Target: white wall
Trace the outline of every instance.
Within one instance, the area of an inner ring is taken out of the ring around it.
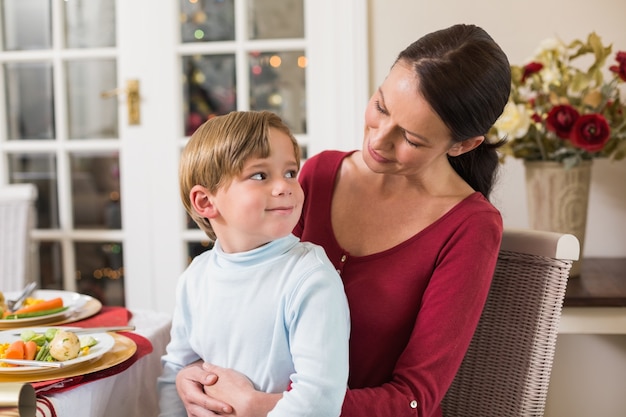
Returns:
[[[483,0],[449,0],[427,1],[405,0],[369,0],[370,26],[370,91],[381,83],[399,51],[423,34],[458,23],[474,23],[486,29],[503,48],[512,64],[523,65],[543,39],[558,36],[567,41],[585,37],[594,29],[605,43],[613,42],[613,51],[626,50],[625,1],[609,0],[529,0],[523,1]],[[546,412],[549,417],[625,416],[626,398],[623,393],[626,382],[626,336],[564,335],[558,341]],[[626,160],[611,164],[605,160],[594,160],[584,256],[626,257]],[[503,167],[500,180],[492,198],[495,205],[502,211],[505,227],[528,227],[523,167],[521,161],[511,158]]]

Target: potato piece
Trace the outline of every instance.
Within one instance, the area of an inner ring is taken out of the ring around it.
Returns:
[[[69,331],[58,330],[50,343],[50,355],[55,359],[59,361],[64,361],[74,359],[79,355],[80,349],[80,344],[78,336],[74,333]]]

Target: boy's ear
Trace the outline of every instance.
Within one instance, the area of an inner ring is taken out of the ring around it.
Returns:
[[[208,218],[213,218],[217,216],[218,212],[217,207],[213,204],[212,194],[204,187],[200,185],[194,185],[189,193],[191,205],[194,209],[201,217]]]
[[[479,146],[483,142],[485,138],[484,136],[477,136],[455,143],[448,151],[448,156],[455,157],[472,150]]]

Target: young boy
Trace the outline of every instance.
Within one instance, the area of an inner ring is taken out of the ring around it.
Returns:
[[[215,243],[212,249],[196,257],[182,275],[178,284],[170,341],[162,361],[165,370],[159,380],[161,416],[187,416],[176,390],[175,379],[179,370],[200,359],[221,366],[236,369],[248,377],[257,389],[284,395],[268,416],[295,416],[339,417],[347,385],[349,325],[348,305],[340,278],[321,247],[301,241],[290,233],[300,218],[304,195],[297,179],[300,163],[299,146],[286,125],[273,112],[231,112],[212,119],[198,128],[183,151],[179,170],[181,197],[188,213]]]

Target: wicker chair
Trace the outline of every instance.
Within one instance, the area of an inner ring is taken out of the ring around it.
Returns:
[[[562,307],[569,271],[573,261],[579,258],[579,242],[573,235],[529,230],[505,229],[494,277],[485,307],[468,351],[454,380],[442,403],[443,416],[448,417],[519,417],[542,416],[544,411]]]
[[[0,186],[0,291],[6,292],[20,290],[29,282],[33,280],[35,262],[31,237],[31,231],[34,227],[36,216],[34,202],[37,196],[37,188],[31,184],[13,184]]]

